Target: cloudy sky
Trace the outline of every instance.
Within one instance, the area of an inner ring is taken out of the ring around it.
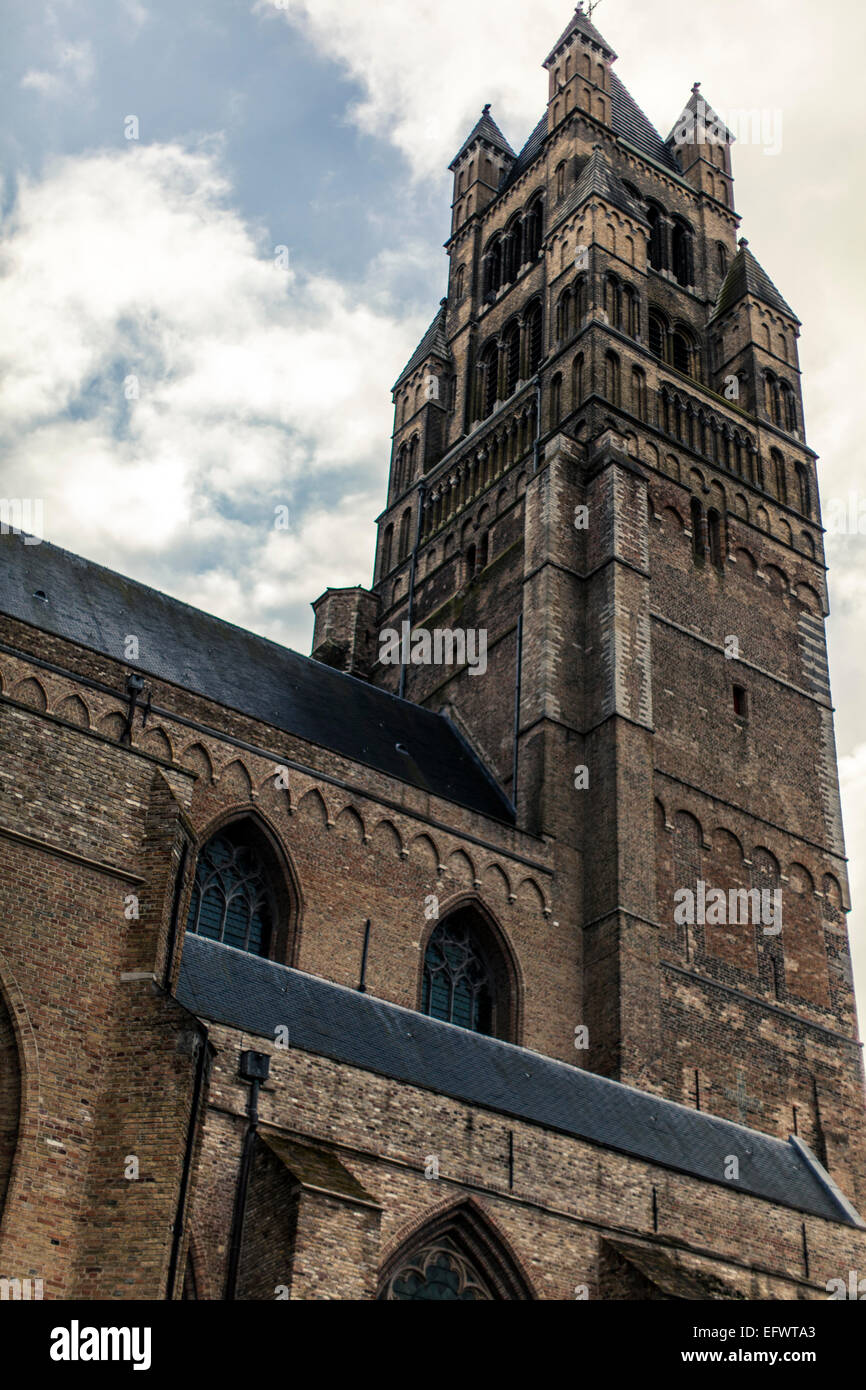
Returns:
[[[446,166],[486,102],[516,149],[544,111],[547,81],[540,64],[571,14],[564,0],[183,0],[6,0],[0,71],[0,438],[2,495],[43,498],[46,538],[307,652],[313,600],[327,585],[370,582],[375,517],[383,501],[391,421],[390,388],[444,293],[450,192]],[[858,494],[858,442],[864,435],[866,348],[862,260],[862,54],[866,46],[866,8],[847,0],[731,0],[719,7],[676,0],[602,0],[594,20],[620,56],[616,71],[665,135],[696,81],[721,114],[759,107],[781,137],[781,150],[741,141],[734,149],[737,205],[752,249],[805,324],[800,344],[809,439],[819,454],[825,517],[853,494],[864,532],[830,535],[832,671],[852,882],[860,993],[866,994],[866,783],[866,648],[860,609],[866,601],[866,490]],[[273,528],[277,508],[289,507],[289,529]]]

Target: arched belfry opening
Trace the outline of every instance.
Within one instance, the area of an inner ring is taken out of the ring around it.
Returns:
[[[199,847],[186,924],[186,932],[289,965],[294,955],[299,898],[295,878],[284,851],[270,828],[258,816],[247,815],[230,820],[213,830]]]
[[[475,1201],[468,1200],[441,1212],[406,1239],[385,1263],[380,1279],[378,1299],[384,1301],[530,1301],[535,1296],[507,1243]]]
[[[0,1221],[4,1212],[19,1136],[22,1087],[22,1073],[18,1041],[12,1015],[5,997],[0,987]]]
[[[447,911],[434,925],[427,938],[423,956],[419,1008],[426,1015],[471,1031],[513,1042],[518,1042],[520,998],[517,967],[505,937],[490,913],[477,900],[467,900]]]

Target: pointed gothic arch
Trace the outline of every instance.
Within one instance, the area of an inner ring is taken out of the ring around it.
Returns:
[[[532,1301],[535,1297],[532,1286],[505,1238],[478,1202],[469,1199],[447,1207],[425,1219],[403,1238],[383,1264],[377,1298],[383,1301]]]
[[[439,919],[430,923],[422,940],[417,1002],[419,1011],[437,1019],[512,1043],[519,1043],[521,1037],[522,989],[518,963],[506,936],[494,914],[473,892],[452,900],[442,911]]]
[[[198,843],[194,876],[185,917],[186,931],[290,966],[296,958],[301,899],[296,873],[278,835],[259,811],[251,809],[230,812],[209,826]]]

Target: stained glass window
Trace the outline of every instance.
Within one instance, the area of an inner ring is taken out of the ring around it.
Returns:
[[[425,954],[422,999],[422,1011],[435,1018],[488,1035],[492,1031],[493,991],[490,971],[470,923],[451,917],[438,924],[431,935]]]
[[[476,1301],[491,1301],[494,1297],[489,1287],[475,1271],[469,1261],[445,1240],[413,1253],[401,1266],[391,1279],[380,1297],[386,1300],[420,1301],[433,1300]]]
[[[253,954],[267,955],[270,942],[272,915],[266,870],[256,849],[238,833],[228,830],[214,836],[202,850],[198,860],[187,925],[188,931]]]

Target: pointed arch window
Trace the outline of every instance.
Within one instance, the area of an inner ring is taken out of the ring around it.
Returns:
[[[517,1015],[519,1011],[515,970],[506,945],[480,905],[467,903],[453,911],[436,924],[426,945],[421,976],[419,1002],[421,1013],[475,1032],[516,1042],[518,1034]]]
[[[470,922],[458,915],[440,922],[432,933],[425,953],[423,979],[422,1011],[430,1016],[471,1030],[489,1035],[492,1031],[494,996],[494,985],[491,969]]]
[[[664,241],[664,216],[660,208],[651,203],[648,207],[647,215],[650,225],[650,237],[648,249],[648,257],[650,265],[654,270],[661,271],[666,267],[666,261]]]
[[[550,411],[550,427],[555,428],[560,421],[562,413],[562,377],[558,372],[554,377],[551,384]]]
[[[650,351],[657,357],[664,360],[666,355],[665,350],[667,331],[664,321],[655,313],[649,313],[649,341]]]
[[[806,518],[812,518],[812,503],[809,473],[805,465],[798,461],[796,467],[798,483],[800,511]]]
[[[672,260],[672,267],[674,275],[679,284],[683,286],[690,286],[693,282],[692,257],[692,241],[690,229],[682,222],[678,221],[674,223],[671,240]]]
[[[539,195],[530,205],[527,211],[525,219],[525,261],[531,261],[537,259],[541,253],[543,234],[543,199]]]
[[[392,558],[394,529],[393,524],[389,524],[385,529],[382,549],[381,568],[380,574],[383,577],[390,573],[392,566]]]
[[[620,364],[619,359],[614,353],[607,353],[605,360],[605,394],[608,401],[614,405],[620,405]]]
[[[514,322],[506,330],[503,338],[505,362],[505,379],[506,383],[505,392],[506,399],[511,396],[517,387],[520,376],[520,328],[518,323]]]
[[[526,319],[527,361],[528,375],[533,376],[538,369],[542,358],[542,313],[540,304],[536,303],[532,305],[527,313]]]
[[[398,562],[402,562],[408,556],[410,544],[411,510],[407,509],[403,514],[400,525],[398,548]]]
[[[252,954],[268,956],[275,923],[275,905],[270,873],[253,839],[242,825],[229,827],[213,836],[199,853],[186,930]]]
[[[378,1300],[433,1301],[532,1301],[534,1294],[508,1246],[492,1223],[471,1199],[437,1215],[393,1254],[382,1269]]]
[[[491,1301],[495,1298],[487,1281],[477,1272],[470,1262],[447,1237],[415,1251],[399,1268],[380,1297],[390,1301]]]

